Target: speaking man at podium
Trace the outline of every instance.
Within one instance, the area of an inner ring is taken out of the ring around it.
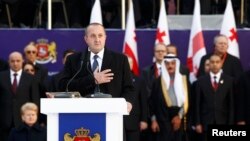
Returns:
[[[113,52],[105,47],[106,37],[106,32],[102,24],[96,23],[91,23],[86,27],[84,39],[88,47],[85,51],[71,55],[68,57],[64,67],[63,74],[60,80],[60,84],[59,88],[63,91],[78,91],[83,97],[90,94],[102,93],[109,94],[113,97],[124,97],[128,104],[128,113],[132,108],[130,96],[134,93],[134,88],[132,82],[132,78],[127,58],[125,55]]]

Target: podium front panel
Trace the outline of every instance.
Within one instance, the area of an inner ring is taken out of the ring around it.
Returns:
[[[91,136],[91,141],[123,141],[123,115],[127,115],[127,106],[126,102],[124,98],[102,98],[98,99],[76,98],[77,99],[70,98],[66,98],[58,99],[52,98],[48,99],[42,98],[41,101],[41,113],[42,113],[47,115],[47,141],[77,141],[81,140],[84,141],[88,141]],[[79,137],[77,135],[86,134],[82,132],[89,132],[87,138],[85,135]],[[92,138],[96,137],[95,134],[102,139],[95,138],[94,140]],[[76,135],[76,131],[78,131]]]
[[[97,140],[106,141],[106,114],[104,113],[76,113],[72,114],[66,113],[60,113],[59,116],[59,140],[62,141],[90,141],[95,139]]]

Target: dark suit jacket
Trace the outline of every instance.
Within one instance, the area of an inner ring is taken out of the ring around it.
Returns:
[[[211,79],[209,74],[206,75],[201,77],[200,77],[197,82],[196,87],[196,125],[198,124],[202,124],[206,130],[207,125],[216,123],[217,124],[231,124],[233,123],[234,115],[234,106],[232,86],[233,86],[233,79],[229,76],[222,74],[220,79],[219,84],[217,91],[214,91],[213,87],[211,83]]]
[[[40,64],[37,64],[36,62],[35,67],[35,71],[36,69],[35,76],[39,82],[40,81],[42,83],[44,83],[45,82],[48,75],[48,70],[45,68],[43,68],[45,67]]]
[[[228,75],[234,78],[237,78],[242,74],[243,70],[241,63],[239,59],[227,53],[227,56],[224,62],[222,69],[224,74]],[[203,56],[201,60],[200,65],[198,72],[198,77],[204,75],[205,75],[204,66],[205,61],[210,58],[210,56],[213,54],[208,54],[204,56]]]
[[[149,95],[147,96],[150,97],[152,85],[154,80],[156,79],[155,72],[156,74],[155,70],[156,72],[156,67],[155,63],[143,69],[142,74],[142,76],[146,83],[146,88],[148,92]]]
[[[236,102],[235,103],[236,109],[235,114],[237,123],[239,121],[244,121],[247,123],[245,124],[250,124],[250,71],[247,71],[240,77],[239,82],[237,88],[239,88],[239,93],[235,94],[235,98]]]
[[[8,69],[8,63],[5,61],[1,59],[0,60],[0,71],[3,71]]]
[[[112,79],[110,83],[101,84],[100,87],[101,92],[111,94],[113,98],[114,97],[123,97],[127,100],[131,102],[129,97],[130,94],[134,94],[134,88],[132,82],[132,78],[131,73],[129,67],[128,60],[126,56],[121,54],[116,53],[105,48],[104,54],[101,71],[107,69],[111,69],[114,74],[113,81]],[[86,49],[84,53],[83,65],[81,71],[69,85],[69,91],[79,91],[81,94],[83,96],[94,93],[95,85],[96,87],[95,80],[92,73],[91,72],[91,67],[89,59],[89,55],[90,53]],[[80,68],[80,59],[82,55],[82,53],[77,53],[68,57],[64,67],[63,74],[60,80],[60,86],[59,86],[61,91],[65,91],[67,83]]]
[[[31,127],[30,127],[23,123],[24,124],[22,124],[18,127],[17,128],[13,128],[10,133],[10,135],[8,141],[18,141],[16,140],[21,141],[46,141],[47,139],[47,131],[45,127],[42,127],[38,124],[37,123]]]
[[[19,84],[18,85],[16,94],[13,93],[11,89],[11,84],[10,73],[9,69],[8,71],[4,71],[0,73],[0,106],[1,104],[0,109],[1,114],[0,119],[0,132],[4,130],[8,130],[8,129],[12,128],[13,124],[15,125],[13,126],[19,126],[22,122],[20,114],[20,109],[23,104],[27,102],[33,102],[37,104],[39,107],[40,103],[38,88],[38,85],[35,80],[33,76],[24,72],[22,72]]]
[[[139,122],[142,121],[147,122],[148,110],[147,94],[145,82],[144,80],[138,77],[133,75],[133,83],[135,87],[135,93],[134,95],[130,95],[134,102],[135,103],[132,103],[133,106],[132,111],[131,111],[129,116],[125,116],[124,120],[125,124],[125,129],[130,130],[139,130]]]
[[[60,72],[56,74],[51,76],[49,80],[49,82],[48,91],[53,92],[59,92],[60,91],[59,87],[60,83],[59,82],[61,77],[63,73],[61,70]]]

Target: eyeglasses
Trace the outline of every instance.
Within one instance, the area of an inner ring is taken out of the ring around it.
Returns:
[[[38,52],[34,51],[27,51],[26,50],[27,54],[32,54],[30,53],[35,54]]]
[[[161,50],[155,50],[156,53],[163,53],[167,51]]]

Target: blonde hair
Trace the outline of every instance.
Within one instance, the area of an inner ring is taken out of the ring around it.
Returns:
[[[38,107],[35,103],[29,102],[25,103],[23,106],[22,104],[21,111],[21,115],[23,115],[25,111],[29,110],[34,111],[37,113],[38,113]]]

